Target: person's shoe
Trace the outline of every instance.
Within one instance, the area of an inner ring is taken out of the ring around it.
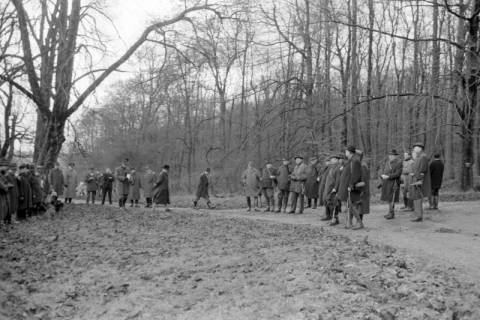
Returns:
[[[339,224],[339,222],[338,218],[335,218],[335,220],[330,222],[329,226],[335,226]]]
[[[198,209],[197,205],[197,201],[193,201],[193,207],[194,209]]]
[[[364,227],[363,223],[358,223],[360,224],[357,224],[350,229],[354,230],[359,230],[364,228]]]
[[[414,209],[406,207],[406,208],[400,210],[403,212],[410,212],[414,211]]]
[[[281,209],[276,209],[278,210],[274,211],[276,213],[281,213]]]
[[[171,212],[171,209],[167,208],[166,207],[165,212]]]
[[[266,212],[270,212],[270,207],[268,207],[263,211]]]
[[[305,212],[302,211],[300,211],[296,214],[303,214]]]
[[[295,214],[295,211],[293,210],[291,210],[287,213],[290,214]]]
[[[411,222],[422,222],[423,220],[423,218],[421,217],[417,217],[413,219],[411,219]]]
[[[329,221],[332,219],[330,217],[326,216],[323,217],[319,220],[324,221]]]
[[[249,208],[251,207],[247,208],[246,212],[247,210],[247,212],[251,212],[251,208]]]
[[[386,215],[383,217],[388,220],[394,219],[394,213],[390,213]]]

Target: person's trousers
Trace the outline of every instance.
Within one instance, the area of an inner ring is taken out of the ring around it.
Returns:
[[[65,198],[65,203],[72,203],[72,198]]]
[[[110,188],[106,189],[103,189],[102,192],[102,206],[105,202],[106,196],[108,195],[109,204],[111,205],[112,203],[112,189]]]
[[[422,218],[423,220],[423,199],[419,199],[417,200],[413,200],[414,208],[415,218]]]
[[[308,202],[307,206],[313,209],[316,209],[317,207],[318,199],[316,198],[308,198]]]
[[[130,200],[131,202],[131,204],[132,208],[135,203],[135,206],[137,206],[139,201],[137,200],[139,199],[133,200],[134,199]]]
[[[119,195],[119,207],[125,207],[126,202],[128,197],[128,194],[121,194],[123,195]]]
[[[251,210],[252,205],[251,201],[251,197],[246,197],[247,201],[248,208],[250,208]],[[258,208],[258,197],[254,197],[254,204],[255,208]]]
[[[278,207],[280,211],[283,207],[283,210],[287,210],[286,209],[288,202],[289,194],[289,190],[279,190],[278,197]]]
[[[88,191],[87,194],[87,198],[86,203],[88,204],[90,203],[90,199],[92,200],[92,204],[95,204],[96,191]]]
[[[394,214],[395,206],[394,202],[390,202],[389,205],[389,212],[390,214]]]
[[[146,200],[146,207],[148,207],[148,208],[152,206],[152,199],[151,197],[147,197]]]
[[[303,213],[304,209],[304,195],[300,193],[294,192],[292,192],[291,203],[291,211],[294,212],[296,211],[297,203],[298,200],[300,200],[300,208],[299,213]]]
[[[20,220],[26,220],[27,218],[28,209],[19,209],[17,212],[17,219]]]

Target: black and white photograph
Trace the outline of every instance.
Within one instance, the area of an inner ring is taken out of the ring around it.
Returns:
[[[480,320],[480,0],[0,0],[0,320],[284,320]]]

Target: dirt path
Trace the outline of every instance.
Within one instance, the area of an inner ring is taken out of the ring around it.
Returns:
[[[383,218],[386,207],[379,205],[372,206],[372,213],[366,217],[366,230],[356,231],[345,230],[342,225],[332,228],[320,219],[322,211],[318,210],[314,211],[307,209],[305,215],[297,215],[262,213],[248,213],[243,210],[208,211],[211,215],[236,217],[265,220],[291,224],[304,224],[318,226],[324,226],[335,233],[348,236],[354,239],[363,239],[367,236],[369,240],[390,245],[403,251],[431,261],[432,264],[443,263],[451,267],[457,268],[460,272],[468,273],[468,277],[473,277],[480,281],[480,275],[478,271],[480,264],[480,202],[455,202],[451,203],[441,203],[441,211],[426,211],[424,223],[410,223],[410,213],[397,213],[396,219],[388,221]]]

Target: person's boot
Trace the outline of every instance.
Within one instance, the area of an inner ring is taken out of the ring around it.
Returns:
[[[259,211],[259,201],[257,196],[255,199],[254,197],[254,209],[255,211]]]
[[[271,212],[275,212],[275,203],[274,196],[273,196],[270,198]]]
[[[279,197],[278,202],[278,209],[274,212],[279,213],[281,213],[282,209],[282,202],[283,198],[281,197]]]
[[[414,201],[414,205],[415,215],[413,219],[411,219],[411,222],[419,222],[423,221],[423,209],[422,200],[420,199],[421,200],[416,200]]]
[[[198,209],[197,204],[198,206],[198,203],[195,199],[193,202],[193,207],[194,209]]]
[[[429,206],[427,210],[434,210],[434,198],[433,196],[429,196],[428,198]]]
[[[265,197],[266,199],[266,209],[262,212],[270,212],[270,199],[269,197]]]
[[[249,197],[247,197],[247,205],[248,207],[247,212],[250,212],[251,210],[251,198]]]
[[[331,221],[329,225],[331,226],[335,226],[339,224],[339,221],[338,216],[335,216],[332,221]]]
[[[120,209],[123,205],[123,203],[122,199],[119,199],[118,204],[119,202],[119,204]]]
[[[303,214],[304,210],[304,197],[302,194],[300,197],[300,209],[298,213],[299,214]]]
[[[329,205],[327,204],[325,207],[325,216],[320,219],[322,221],[330,221],[332,219],[331,214],[331,209]]]
[[[439,196],[434,196],[434,208],[435,210],[439,210],[438,207],[439,200]]]
[[[313,204],[312,209],[314,209],[314,211],[317,207],[317,200],[319,200],[315,198],[314,200],[313,198]]]
[[[363,217],[357,210],[353,210],[353,214],[352,216],[355,216],[356,222],[356,223],[352,228],[352,230],[359,230],[364,228],[363,221]],[[352,218],[354,217],[350,217]]]
[[[291,210],[290,208],[289,214],[295,214],[297,204],[298,196],[297,194],[293,194],[292,197]]]
[[[389,212],[388,214],[383,217],[388,220],[394,219],[394,212]]]
[[[217,207],[214,205],[209,201],[207,203],[207,207],[210,209],[214,209]]]

